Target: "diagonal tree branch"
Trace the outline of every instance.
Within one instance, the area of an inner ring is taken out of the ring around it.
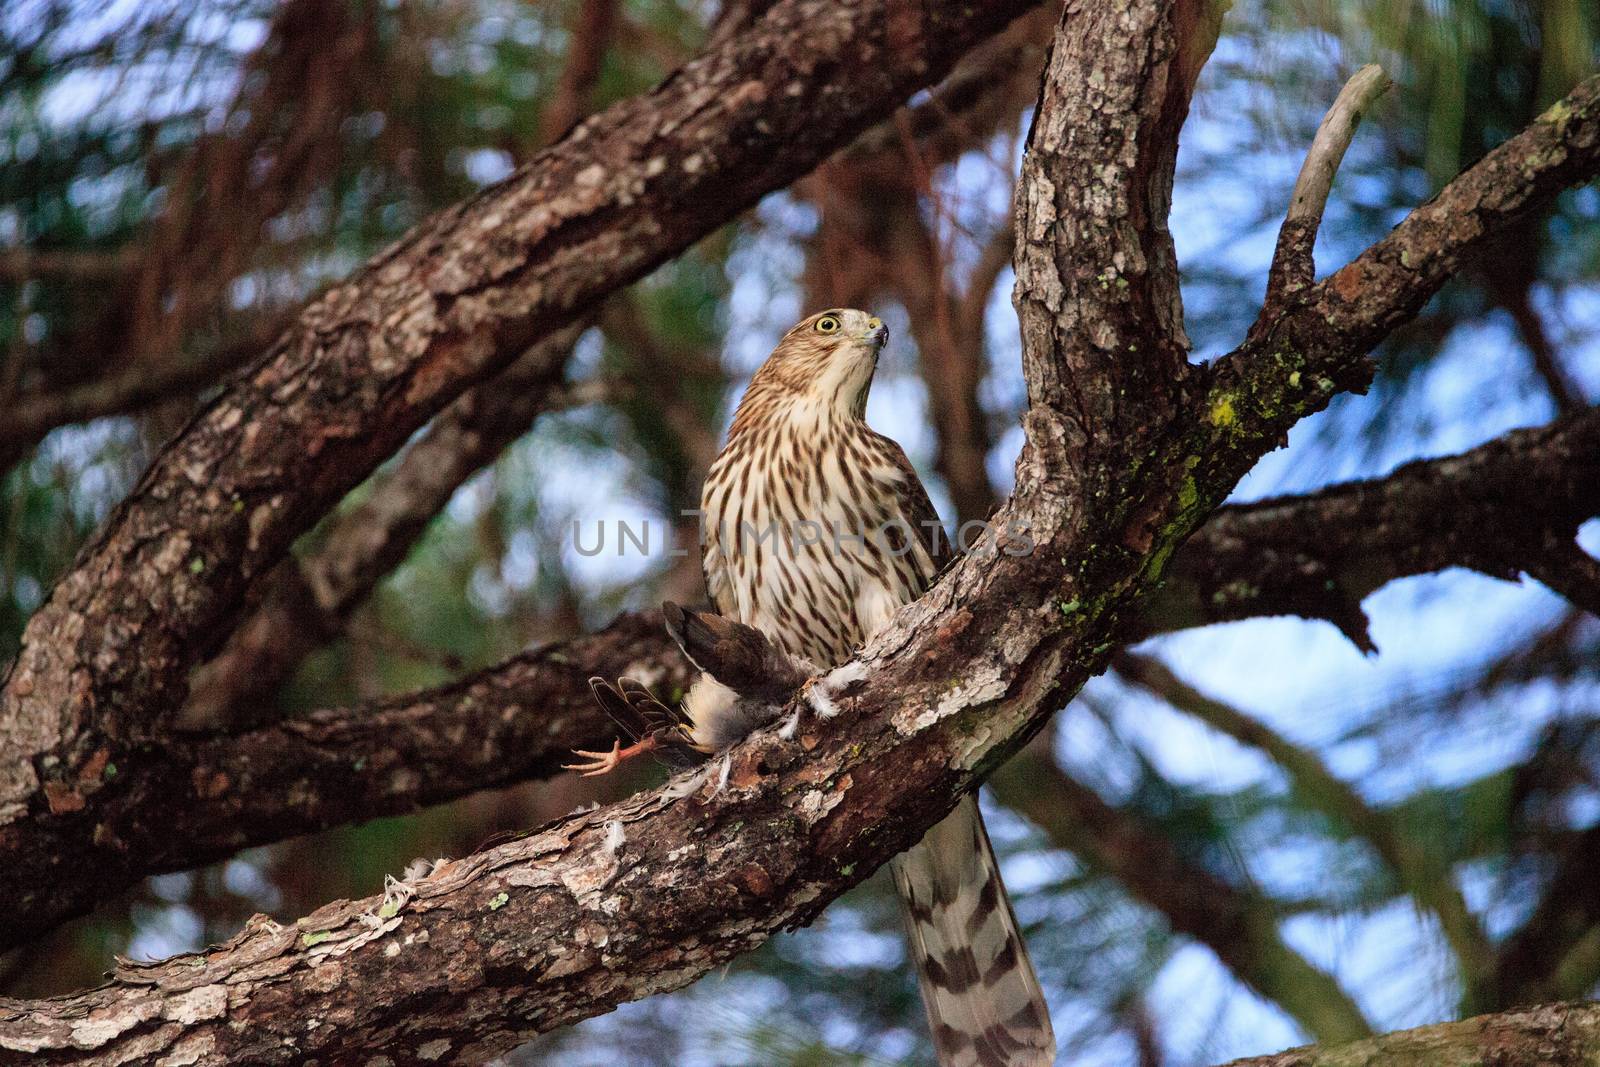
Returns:
[[[159,754],[113,764],[127,791],[105,797],[99,820],[123,847],[68,869],[76,840],[49,822],[23,823],[11,845],[12,865],[0,869],[0,898],[15,901],[0,917],[0,948],[16,945],[149,874],[192,868],[258,845],[553,773],[575,747],[605,747],[613,728],[589,697],[589,674],[660,679],[666,691],[686,683],[684,660],[659,627],[627,615],[599,633],[534,654],[535,660],[579,665],[572,672],[531,672],[521,655],[453,685],[371,705],[319,711],[306,719],[210,739],[168,737]],[[1364,635],[1359,599],[1391,580],[1461,565],[1505,577],[1543,557],[1543,547],[1482,538],[1530,527],[1529,516],[1543,510],[1560,525],[1600,515],[1600,408],[1544,427],[1517,431],[1460,455],[1408,464],[1382,479],[1345,483],[1313,494],[1221,508],[1174,556],[1165,582],[1130,629],[1136,637],[1214,622],[1286,613],[1338,620],[1352,610]],[[293,783],[282,795],[255,796],[247,787],[253,781]],[[464,736],[477,739],[471,751],[454,749]]]
[[[766,728],[727,756],[726,772],[572,819],[450,865],[382,900],[333,904],[289,930],[257,923],[219,951],[122,972],[111,986],[63,1000],[11,1005],[0,1035],[49,1059],[164,1052],[243,1057],[291,1046],[300,1057],[382,1052],[398,1062],[487,1058],[531,1032],[564,1025],[627,999],[680,986],[781,928],[808,921],[830,900],[919,836],[1101,668],[1176,547],[1295,419],[1325,403],[1341,382],[1360,383],[1366,349],[1420,304],[1487,231],[1515,216],[1483,205],[1530,207],[1600,166],[1600,78],[1576,90],[1560,123],[1548,119],[1503,145],[1439,197],[1478,225],[1401,227],[1407,262],[1365,264],[1380,279],[1364,289],[1335,274],[1335,314],[1313,325],[1293,310],[1270,309],[1268,337],[1296,341],[1288,351],[1254,347],[1206,380],[1183,362],[1170,242],[1161,231],[1175,137],[1193,77],[1174,45],[1174,24],[1192,16],[1150,1],[1077,9],[1059,28],[1018,197],[1019,297],[1031,402],[1015,496],[997,519],[997,530],[871,644],[795,707],[796,729]],[[821,725],[806,708],[836,716]]]
[[[259,606],[235,631],[222,651],[195,674],[187,702],[175,725],[184,730],[225,730],[247,725],[249,714],[258,715],[306,656],[341,632],[351,613],[367,598],[380,580],[402,562],[435,516],[463,484],[526,432],[537,416],[559,398],[557,390],[572,348],[584,329],[581,323],[563,327],[535,345],[491,381],[466,392],[436,417],[426,432],[375,485],[369,498],[332,521],[324,542],[303,560],[286,559],[277,569]]]
[[[1296,744],[1233,707],[1194,688],[1153,657],[1124,652],[1115,659],[1120,674],[1184,712],[1233,739],[1265,753],[1284,770],[1296,790],[1321,812],[1351,827],[1383,860],[1408,896],[1433,913],[1456,958],[1465,989],[1462,1000],[1469,1013],[1492,1002],[1488,987],[1492,977],[1494,959],[1488,937],[1454,882],[1448,862],[1402,826],[1390,814],[1367,803],[1353,787],[1333,774],[1315,753]]]
[[[291,542],[442,406],[615,288],[643,274],[817,162],[1028,6],[1020,1],[832,4],[820,0],[784,0],[746,31],[691,63],[650,94],[621,103],[584,123],[505,182],[430,220],[305,310],[295,326],[195,418],[164,451],[31,621],[0,699],[0,866],[17,819],[66,819],[90,853],[120,846],[94,830],[98,794],[123,788],[90,771],[98,765],[127,762],[181,703],[187,670],[228,632],[250,587],[282,557]]]
[[[307,654],[334,638],[380,579],[399,563],[455,489],[517,438],[549,404],[565,363],[564,353],[582,332],[574,325],[535,345],[499,375],[468,390],[436,418],[421,441],[409,449],[395,470],[381,478],[366,503],[335,520],[324,545],[296,566],[281,564],[259,606],[237,628],[222,651],[197,672],[177,726],[185,730],[230,729],[250,724],[243,716],[259,712]],[[1040,7],[967,55],[909,118],[935,146],[955,152],[995,122],[995,92],[972,92],[969,87],[1002,67],[1016,71],[1019,51],[1038,44],[1040,17],[1049,13]],[[604,10],[612,0],[585,0],[579,10],[573,49],[544,127],[559,134],[572,125],[567,112],[586,104],[612,14]],[[957,104],[973,107],[937,127],[918,120],[923,110]],[[629,320],[627,342],[642,358],[659,359],[650,337]],[[632,316],[619,315],[615,298],[600,315],[606,330]],[[960,126],[966,138],[954,143],[941,135],[951,122]],[[888,121],[864,133],[860,142],[880,142]],[[699,597],[699,567],[692,569],[695,588],[680,599]],[[827,303],[855,303],[844,297]],[[729,19],[740,12],[726,8]]]

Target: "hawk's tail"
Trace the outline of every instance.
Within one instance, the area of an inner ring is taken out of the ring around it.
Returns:
[[[974,795],[968,795],[914,847],[892,862],[923,997],[941,1067],[1048,1067],[1054,1060],[1055,1042],[1046,1004],[1000,876]]]

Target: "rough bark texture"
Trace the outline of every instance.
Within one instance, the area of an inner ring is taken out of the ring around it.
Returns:
[[[1374,589],[1402,577],[1460,566],[1507,579],[1540,566],[1548,537],[1570,544],[1578,525],[1600,513],[1600,410],[1592,409],[1544,427],[1517,431],[1461,455],[1411,463],[1382,478],[1335,485],[1313,494],[1220,508],[1174,557],[1164,586],[1148,605],[1147,625],[1157,632],[1264,615],[1286,614],[1331,621],[1363,649],[1372,649],[1360,603]]]
[[[1267,309],[1255,339],[1213,371],[1186,365],[1165,215],[1175,138],[1198,65],[1175,48],[1176,28],[1196,12],[1148,1],[1074,9],[1059,27],[1018,195],[1018,299],[1031,404],[1015,494],[990,537],[863,651],[796,704],[797,730],[761,730],[698,783],[681,783],[448,864],[388,899],[333,904],[289,929],[257,922],[218,951],[121,971],[110,986],[65,999],[8,1005],[2,1040],[47,1062],[143,1054],[228,1056],[283,1062],[382,1054],[394,1062],[480,1061],[528,1036],[688,982],[781,929],[811,920],[828,902],[913,841],[1103,665],[1175,548],[1287,427],[1346,385],[1364,381],[1366,348],[1418,307],[1487,232],[1600,166],[1600,78],[1487,158],[1355,263],[1307,292],[1304,305]],[[214,431],[227,402],[200,419]],[[1007,554],[1025,534],[1032,551]]]
[[[1330,1048],[1305,1047],[1271,1055],[1233,1061],[1224,1067],[1401,1067],[1589,1067],[1600,1058],[1600,1004],[1550,1004],[1399,1032],[1348,1045]]]
[[[614,730],[588,694],[588,674],[659,679],[668,690],[685,682],[683,658],[658,625],[627,615],[595,635],[504,662],[450,686],[372,705],[323,710],[301,720],[210,739],[172,737],[115,766],[126,788],[104,797],[99,816],[123,847],[82,863],[51,821],[28,820],[12,828],[13,866],[0,874],[13,905],[0,918],[0,947],[15,946],[150,874],[191,868],[246,848],[553,773],[574,747],[603,748]],[[1460,565],[1504,576],[1531,565],[1542,544],[1505,541],[1535,509],[1580,521],[1600,513],[1600,411],[1592,410],[1546,427],[1517,431],[1463,454],[1405,465],[1386,478],[1347,483],[1309,495],[1220,508],[1173,557],[1166,582],[1131,629],[1139,636],[1218,621],[1284,612],[1334,620],[1355,636],[1365,634],[1359,599],[1389,581]],[[252,796],[246,783],[281,783],[280,794]],[[225,782],[223,793],[207,798],[200,784]],[[471,737],[475,745],[457,749],[452,738]],[[535,669],[536,664],[565,664],[572,670]]]
[[[655,90],[586,121],[506,181],[428,221],[305,310],[294,327],[196,416],[159,457],[31,621],[0,699],[0,869],[11,868],[18,819],[52,821],[77,850],[110,858],[123,847],[95,818],[104,796],[123,789],[102,768],[126,763],[178,711],[188,669],[225,636],[250,586],[282,557],[290,542],[449,400],[582,312],[601,295],[637,277],[805,171],[1030,5],[1019,1],[837,4],[818,0],[785,0],[748,29],[682,69]]]
[[[300,560],[286,559],[271,579],[261,603],[235,631],[224,648],[195,675],[186,705],[174,724],[183,730],[230,730],[251,724],[251,713],[262,709],[308,654],[332,639],[382,578],[402,562],[428,525],[464,483],[526,432],[537,416],[553,402],[572,347],[583,331],[580,323],[561,328],[534,346],[493,379],[472,388],[447,407],[361,504],[334,519],[320,548]]]
[[[380,1055],[392,1063],[479,1062],[529,1036],[690,981],[781,929],[810,921],[828,902],[911,843],[1105,665],[1178,546],[1294,421],[1366,379],[1366,349],[1414,311],[1488,234],[1600,167],[1600,78],[1586,83],[1531,128],[1488,156],[1348,268],[1265,311],[1247,345],[1212,369],[1187,365],[1166,211],[1176,139],[1199,60],[1180,48],[1201,7],[1142,0],[1071,7],[1057,34],[1018,195],[1018,299],[1030,400],[1015,494],[986,540],[864,650],[793,705],[797,728],[761,730],[704,777],[559,823],[445,866],[378,899],[332,904],[289,928],[257,921],[219,950],[119,971],[109,986],[62,999],[0,1005],[0,1047],[47,1062],[108,1061],[130,1056],[328,1063]],[[677,217],[591,214],[616,186],[609,175],[565,170],[555,149],[556,203],[529,202],[535,218],[497,209],[539,182],[540,167],[423,232],[307,314],[303,348],[284,347],[196,420],[43,613],[3,705],[13,729],[19,712],[145,727],[171,687],[197,630],[236,598],[243,577],[205,578],[219,568],[252,574],[303,518],[390,443],[371,419],[405,421],[499,359],[506,337],[548,328],[605,282],[577,282],[572,250],[614,249],[617,262],[644,264],[693,228]],[[772,142],[741,125],[769,154],[720,192],[744,203],[814,132],[819,107],[848,97],[807,98],[808,86],[850,84],[856,68],[809,68],[797,82],[808,135]],[[826,26],[857,11],[830,8],[801,30],[784,22],[809,6],[779,4],[751,34],[781,29],[765,59],[782,66],[830,41]],[[159,601],[111,632],[90,609],[132,589]],[[703,89],[710,66],[683,74],[652,99],[668,115]],[[83,770],[101,759],[93,752],[39,770],[84,803]],[[290,439],[309,460],[292,493],[275,475]],[[750,94],[734,90],[699,104],[724,119]],[[454,226],[482,226],[485,240],[432,244]],[[352,330],[344,316],[383,312],[383,331]],[[662,172],[692,187],[701,171],[682,160]],[[619,128],[603,120],[578,129],[604,139]],[[773,96],[760,112],[781,117],[790,105]],[[682,210],[702,223],[717,212],[696,204]],[[962,27],[939,25],[941,47]],[[337,373],[359,363],[359,382]]]
[[[483,789],[556,774],[574,747],[594,746],[606,729],[586,683],[590,675],[655,677],[668,693],[689,680],[682,656],[665,648],[658,615],[622,616],[603,632],[523,655],[446,687],[358,708],[331,709],[233,734],[207,737],[177,735],[133,752],[125,764],[106,763],[99,773],[125,783],[100,806],[96,826],[126,847],[90,853],[44,849],[47,839],[20,841],[15,849],[31,874],[8,884],[8,906],[0,920],[0,944],[14,946],[155,872],[186,869],[229,856],[240,849],[350,822],[404,812]]]

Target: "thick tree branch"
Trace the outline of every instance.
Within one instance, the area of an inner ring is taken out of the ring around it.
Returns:
[[[1223,1067],[1345,1067],[1358,1064],[1391,1067],[1476,1067],[1493,1063],[1494,1067],[1588,1067],[1600,1053],[1600,1004],[1568,1003],[1546,1005],[1388,1034],[1353,1044],[1329,1048],[1303,1047],[1276,1054],[1233,1061]]]
[[[0,920],[0,948],[20,943],[151,873],[190,869],[243,848],[455,797],[489,786],[552,774],[573,747],[604,747],[613,729],[589,698],[588,673],[665,679],[668,686],[683,685],[683,660],[664,632],[627,615],[595,636],[546,650],[551,662],[592,663],[592,641],[622,649],[591,671],[530,675],[521,656],[461,683],[376,705],[323,710],[310,717],[325,739],[345,738],[344,748],[310,759],[282,738],[303,726],[263,726],[201,744],[194,738],[166,742],[161,760],[123,760],[126,795],[107,798],[104,820],[121,846],[106,853],[85,850],[72,822],[36,818],[18,825],[10,842],[11,863],[0,869],[0,898],[15,902]],[[1548,555],[1519,531],[1566,530],[1600,513],[1600,409],[1536,429],[1518,430],[1466,453],[1407,464],[1384,478],[1333,486],[1317,493],[1221,508],[1173,555],[1167,578],[1130,631],[1137,636],[1250,617],[1293,613],[1338,622],[1351,636],[1366,639],[1360,600],[1389,581],[1462,565],[1506,578]],[[238,794],[239,766],[252,766],[254,781],[293,781],[293,803]],[[477,736],[483,748],[457,758],[429,748],[430,740]],[[222,780],[231,782],[228,796],[198,804],[199,782]],[[523,724],[506,734],[482,726],[501,719]],[[239,722],[271,717],[244,705]],[[548,731],[537,724],[548,714],[561,721]],[[390,790],[385,781],[407,781],[411,789]]]
[[[683,658],[661,629],[628,615],[597,634],[535,654],[539,662],[579,664],[570,672],[530,673],[527,657],[517,657],[455,685],[373,705],[319,711],[300,724],[266,725],[214,740],[171,738],[161,745],[162,759],[128,759],[116,765],[127,793],[106,799],[104,820],[121,847],[71,871],[63,865],[78,845],[61,823],[32,820],[16,828],[9,867],[0,868],[0,898],[15,902],[0,918],[0,948],[15,945],[149,874],[200,866],[237,850],[552,773],[575,747],[605,747],[614,729],[588,696],[588,674],[661,679],[666,692],[685,683]],[[1358,601],[1388,581],[1456,566],[1475,567],[1505,577],[1529,565],[1539,548],[1481,538],[1524,528],[1538,508],[1565,523],[1600,515],[1600,409],[1543,427],[1516,431],[1468,453],[1406,465],[1384,479],[1347,483],[1314,494],[1222,508],[1175,554],[1166,582],[1131,631],[1139,636],[1221,621],[1287,613],[1338,620],[1352,610],[1365,633]],[[293,783],[289,798],[250,798],[239,791],[245,779]],[[451,738],[474,737],[479,746],[450,756]],[[225,794],[206,799],[196,782],[225,782]]]
[[[99,807],[97,826],[123,847],[87,853],[66,850],[59,839],[16,832],[11,850],[25,877],[3,879],[9,906],[0,917],[0,948],[18,945],[69,915],[85,911],[151,873],[187,869],[230,856],[241,849],[376,816],[401,813],[485,789],[558,774],[574,747],[595,747],[609,730],[586,685],[590,675],[646,677],[668,694],[688,685],[688,666],[664,638],[658,615],[622,616],[600,633],[524,654],[447,686],[355,708],[325,710],[229,735],[203,737],[173,736],[120,765],[108,762],[98,772],[127,784]],[[62,794],[57,801],[69,807],[76,801]]]
[[[746,32],[688,65],[651,94],[621,103],[586,122],[507,181],[428,221],[311,306],[259,362],[237,378],[167,447],[32,620],[0,700],[0,825],[22,818],[72,818],[90,851],[118,846],[93,832],[97,793],[120,788],[89,770],[126,759],[177,710],[188,668],[226,634],[250,585],[271,569],[295,538],[449,400],[579,314],[602,295],[638,277],[810,167],[1029,5],[1017,1],[834,4],[816,0],[785,0]],[[50,803],[50,795],[79,797],[77,812]]]
[[[557,387],[582,324],[565,326],[535,345],[490,382],[474,387],[443,410],[392,471],[382,475],[364,502],[334,519],[321,546],[301,560],[286,560],[278,568],[259,607],[238,627],[223,650],[197,673],[183,711],[174,724],[183,729],[228,729],[248,724],[247,715],[258,714],[309,653],[332,639],[382,578],[402,562],[438,511],[442,510],[462,484],[525,433],[541,411],[560,399]]]
[[[1600,166],[1600,94],[1580,87],[1560,122],[1547,119],[1501,148],[1412,219],[1451,203],[1451,225],[1396,230],[1410,254],[1405,265],[1358,260],[1372,285],[1341,271],[1329,284],[1333,312],[1313,323],[1296,309],[1270,309],[1267,330],[1211,376],[1186,368],[1170,242],[1163,229],[1175,138],[1197,67],[1176,49],[1174,28],[1196,12],[1152,1],[1078,8],[1059,28],[1018,197],[1019,303],[1031,404],[1015,494],[984,541],[864,650],[793,707],[797,727],[760,730],[696,787],[683,783],[460,860],[383,900],[331,905],[289,931],[256,924],[219,952],[121,972],[111,986],[69,999],[13,1006],[5,1040],[36,1047],[43,1061],[144,1053],[337,1058],[356,1049],[402,1062],[486,1058],[527,1036],[687,982],[785,927],[809,921],[829,901],[911,843],[1103,666],[1174,550],[1296,418],[1323,405],[1340,383],[1360,383],[1365,350],[1417,306],[1483,233]],[[1286,356],[1270,342],[1294,340]]]
[[[1162,589],[1149,601],[1143,631],[1158,632],[1265,615],[1288,614],[1331,621],[1364,650],[1372,649],[1361,601],[1380,586],[1407,576],[1461,566],[1506,579],[1523,570],[1538,576],[1547,566],[1546,534],[1571,547],[1576,526],[1600,514],[1600,409],[1592,409],[1542,427],[1516,431],[1460,455],[1410,463],[1381,478],[1334,485],[1314,494],[1219,508],[1175,556]]]

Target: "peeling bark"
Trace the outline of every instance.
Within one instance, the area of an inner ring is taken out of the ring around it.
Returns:
[[[1164,229],[1176,135],[1198,65],[1175,29],[1200,17],[1194,6],[1138,0],[1076,7],[1058,30],[1018,194],[1018,303],[1030,400],[1015,494],[984,541],[859,654],[790,706],[798,728],[761,730],[702,777],[586,814],[452,863],[381,898],[332,904],[287,929],[259,920],[219,950],[124,968],[102,989],[45,1002],[0,1002],[0,1045],[47,1062],[108,1062],[121,1056],[226,1057],[272,1063],[382,1055],[394,1063],[479,1062],[531,1035],[688,982],[782,929],[809,922],[829,902],[912,842],[1044,723],[1125,640],[1174,551],[1289,425],[1364,379],[1366,350],[1418,307],[1486,236],[1600,167],[1600,78],[1587,82],[1531,128],[1497,149],[1353,264],[1283,306],[1269,306],[1247,344],[1211,371],[1186,364],[1170,237]],[[82,656],[81,685],[120,708],[152,707],[162,668],[117,689],[117,663]],[[395,383],[434,397],[445,390],[429,374],[453,381],[492,361],[488,348],[444,346],[449,369],[422,359]],[[107,544],[162,513],[139,499],[86,561],[110,558]],[[309,507],[340,463],[314,463],[309,494],[281,507]],[[355,427],[373,406],[360,394],[328,409]],[[226,403],[201,416],[197,433],[218,433]],[[137,654],[142,637],[112,648],[94,634],[87,649]],[[486,314],[467,289],[448,308]],[[753,33],[772,28],[797,5],[777,6]],[[283,534],[276,512],[262,520],[262,542]],[[456,284],[444,249],[434,278]],[[147,528],[153,545],[171,547],[173,532]],[[168,623],[180,635],[203,610]],[[364,454],[362,443],[330,446],[334,452]],[[387,417],[406,406],[373,401]],[[246,545],[244,567],[264,552]]]
[[[175,736],[115,765],[127,791],[105,797],[96,817],[124,847],[78,863],[80,828],[69,819],[26,820],[10,830],[11,864],[0,869],[0,898],[15,902],[0,918],[0,949],[19,944],[148,875],[196,867],[249,847],[555,773],[572,748],[604,748],[614,731],[587,692],[589,674],[653,679],[667,692],[686,683],[686,664],[653,617],[624,616],[594,635],[509,660],[451,685],[369,705],[318,711],[305,718],[210,739]],[[1538,512],[1562,529],[1600,514],[1600,409],[1543,427],[1520,430],[1460,455],[1408,464],[1384,478],[1336,485],[1311,495],[1220,508],[1174,556],[1165,582],[1130,629],[1133,638],[1215,622],[1281,614],[1327,619],[1357,638],[1366,634],[1360,599],[1392,580],[1453,567],[1470,567],[1505,579],[1531,566],[1540,547],[1514,535]],[[285,792],[257,794],[249,783],[271,784]]]
[[[424,223],[306,309],[291,330],[199,413],[161,454],[32,619],[0,699],[0,867],[8,866],[16,820],[75,817],[89,831],[103,795],[123,789],[101,770],[156,742],[183,700],[186,671],[226,635],[250,586],[282,558],[290,543],[442,406],[611,291],[645,273],[804,171],[949,68],[962,53],[1032,5],[1020,1],[833,4],[824,0],[784,0],[748,29],[683,68],[651,93],[623,102],[584,122],[506,181]],[[115,854],[120,842],[82,835],[78,845],[88,853]]]

